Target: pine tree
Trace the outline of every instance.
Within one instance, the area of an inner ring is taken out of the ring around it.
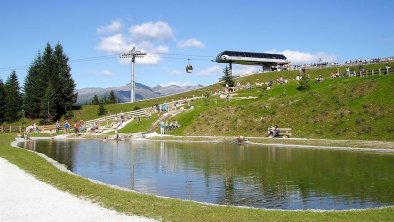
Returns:
[[[6,101],[6,97],[5,86],[2,79],[0,79],[0,123],[1,125],[4,121],[5,123],[5,115]]]
[[[50,99],[51,107],[55,107],[55,113],[51,115],[50,119],[54,120],[58,119],[63,115],[70,115],[72,106],[76,101],[77,95],[74,91],[76,86],[71,76],[71,69],[68,63],[68,58],[63,51],[62,46],[58,43],[54,50],[48,42],[41,57],[39,53],[30,67],[28,74],[26,78],[24,88],[25,92],[24,107],[27,115],[31,118],[43,118],[44,113],[48,113],[47,108],[43,109],[48,106],[42,105],[42,100],[46,95],[46,99]],[[52,89],[48,89],[49,84],[51,84]]]
[[[73,104],[77,101],[77,97],[78,95],[75,91],[76,84],[72,78],[71,73],[71,69],[68,63],[69,59],[68,58],[63,51],[62,45],[59,42],[55,47],[53,58],[54,64],[54,68],[55,74],[58,74],[58,76],[54,75],[53,83],[58,83],[54,86],[57,93],[56,102],[57,111],[59,115],[66,114],[67,110],[71,109]]]
[[[33,63],[31,64],[26,77],[24,85],[24,94],[25,92],[23,103],[23,109],[25,110],[26,116],[30,117],[30,118],[34,119],[38,118],[41,110],[41,101],[45,94],[47,82],[43,77],[41,77],[42,73],[41,72],[43,65],[42,59],[40,53],[38,53]]]
[[[40,113],[41,123],[45,124],[49,124],[49,123],[54,121],[57,119],[56,112],[56,106],[55,102],[56,92],[53,83],[49,83],[48,87],[46,89],[45,94],[42,100],[40,108]]]
[[[100,116],[106,114],[107,111],[106,110],[103,103],[100,103],[98,110],[98,116]]]
[[[227,65],[223,70],[224,75],[223,78],[225,85],[229,87],[233,87],[234,86],[234,82],[232,74],[230,69]]]
[[[4,100],[6,101],[5,116],[6,121],[10,123],[18,120],[22,109],[22,97],[20,92],[20,88],[17,76],[15,71],[13,71],[8,78],[5,84],[6,99]]]
[[[113,90],[111,90],[109,96],[109,104],[116,104],[117,103],[117,99]]]
[[[100,103],[105,104],[109,104],[109,101],[107,96],[105,94],[100,100],[99,104]]]
[[[99,105],[99,103],[100,103],[97,95],[95,94],[92,100],[91,104],[94,105]]]
[[[306,90],[310,88],[310,82],[306,74],[305,73],[304,71],[301,78],[300,82],[299,80],[299,85],[297,86],[297,90]]]

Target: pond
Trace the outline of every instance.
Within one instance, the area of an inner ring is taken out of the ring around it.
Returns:
[[[84,177],[127,188],[143,193],[216,204],[276,209],[313,209],[336,210],[365,208],[394,205],[394,155],[362,152],[291,148],[268,146],[240,146],[235,144],[141,141],[123,141],[79,140],[36,140],[18,144],[20,146],[42,153],[67,166],[69,170]]]

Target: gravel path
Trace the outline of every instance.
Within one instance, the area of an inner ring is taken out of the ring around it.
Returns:
[[[147,218],[136,216],[130,216],[107,209],[86,200],[80,199],[68,193],[59,190],[43,182],[38,180],[4,159],[0,157],[0,221],[5,221],[9,222],[18,221],[63,221],[67,222],[76,221],[140,221],[142,222],[155,221]]]

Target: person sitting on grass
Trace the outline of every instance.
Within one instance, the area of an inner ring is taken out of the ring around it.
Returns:
[[[321,76],[323,75],[319,75],[319,77],[315,79],[314,83],[318,83],[324,80],[325,79]]]

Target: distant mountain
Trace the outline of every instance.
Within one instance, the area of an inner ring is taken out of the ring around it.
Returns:
[[[96,94],[99,98],[102,98],[109,95],[110,91],[113,90],[116,96],[120,102],[130,102],[130,85],[125,86],[118,87],[100,88],[96,87],[88,88],[84,88],[77,90],[78,96],[76,104],[79,105],[83,104],[90,103]],[[154,98],[158,97],[171,95],[193,90],[204,86],[198,85],[180,86],[176,85],[164,86],[159,85],[152,88],[148,86],[138,83],[136,83],[136,87],[135,96],[137,101],[140,100]]]
[[[203,87],[203,86],[199,84],[199,85],[180,86],[179,86],[174,84],[165,87],[160,85],[158,85],[152,88],[153,91],[157,93],[159,93],[166,96],[169,95],[178,94],[184,92],[193,90],[199,88]]]

